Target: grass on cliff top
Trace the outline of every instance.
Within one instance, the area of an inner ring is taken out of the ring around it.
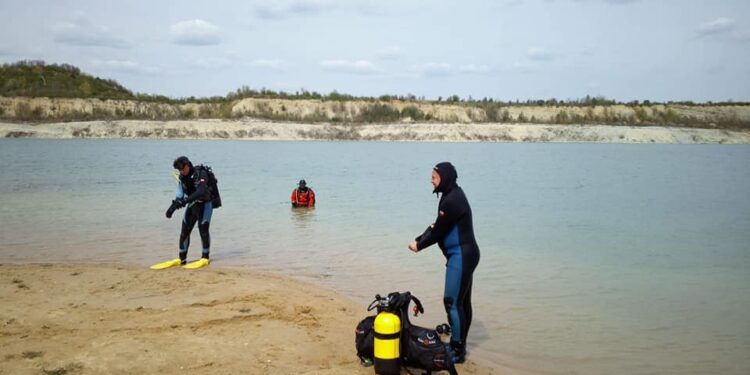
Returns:
[[[43,63],[27,62],[22,62],[14,64],[4,64],[0,69],[0,96],[81,98],[124,99],[134,99],[134,94],[113,80],[94,77],[82,72],[76,67],[67,64],[57,65],[47,65]]]
[[[225,103],[244,98],[334,101],[342,102],[351,101],[388,102],[396,100],[427,103],[485,107],[514,106],[605,106],[614,105],[647,106],[665,104],[693,106],[750,105],[750,103],[733,101],[696,103],[689,101],[670,101],[665,103],[646,100],[640,101],[620,102],[600,96],[586,96],[582,98],[564,100],[553,98],[541,100],[526,100],[504,101],[491,98],[463,98],[457,95],[441,96],[433,100],[411,94],[401,95],[382,95],[378,97],[355,96],[335,91],[327,94],[303,89],[293,92],[276,91],[267,89],[254,89],[247,86],[243,86],[223,96],[171,98],[163,95],[157,95],[134,93],[114,80],[100,78],[84,73],[77,67],[67,64],[48,64],[39,60],[28,60],[0,65],[0,96],[11,97],[88,98],[111,99],[125,99],[168,104],[201,103]]]

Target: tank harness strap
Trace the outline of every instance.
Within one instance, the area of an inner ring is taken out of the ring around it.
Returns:
[[[413,313],[415,317],[420,313],[424,314],[424,309],[422,304],[420,300],[414,296],[412,294],[411,298],[415,305],[413,308]]]
[[[397,333],[385,334],[374,332],[374,337],[380,340],[391,340],[396,339],[400,337],[400,333],[398,331]]]

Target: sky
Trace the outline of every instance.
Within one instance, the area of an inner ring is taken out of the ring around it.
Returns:
[[[32,59],[71,64],[92,75],[114,79],[134,92],[181,97],[223,96],[243,86],[293,92],[302,90],[345,93],[359,96],[410,95],[432,99],[454,95],[501,100],[574,99],[590,95],[625,101],[638,100],[667,101],[750,101],[750,1],[746,0],[376,0],[230,0],[226,1],[88,0],[0,0],[0,63]]]

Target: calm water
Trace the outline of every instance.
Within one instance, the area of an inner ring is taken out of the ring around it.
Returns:
[[[215,212],[212,225],[214,265],[267,270],[309,280],[339,291],[364,305],[377,293],[408,289],[421,298],[429,311],[415,323],[428,326],[445,321],[441,300],[444,260],[436,247],[415,255],[406,249],[408,242],[433,220],[437,203],[429,182],[431,166],[440,161],[452,160],[474,211],[475,232],[482,252],[474,287],[475,320],[470,335],[470,354],[508,373],[589,374],[750,374],[750,146],[368,143],[76,140],[0,140],[0,262],[52,261],[128,262],[144,265],[175,257],[180,216],[167,221],[163,215],[175,192],[170,161],[182,154],[215,167],[225,206]],[[318,195],[318,208],[306,211],[290,210],[288,196],[298,179],[305,178]],[[195,230],[190,258],[200,257],[199,236]]]

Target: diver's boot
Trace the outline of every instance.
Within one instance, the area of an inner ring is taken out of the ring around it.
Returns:
[[[451,340],[450,345],[452,352],[453,359],[453,363],[465,363],[465,357],[466,353],[465,344],[457,341]]]

